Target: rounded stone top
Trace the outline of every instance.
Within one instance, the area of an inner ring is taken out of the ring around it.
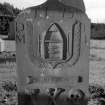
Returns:
[[[83,0],[46,0],[49,2],[56,2],[54,1],[59,2],[60,2],[65,5],[69,7],[73,7],[82,11],[85,12],[85,6]]]
[[[82,0],[46,0],[46,2],[45,2],[40,5],[30,7],[30,8],[34,8],[41,7],[48,6],[53,9],[56,9],[57,4],[64,4],[62,5],[60,5],[60,9],[61,7],[62,6],[67,6],[69,9],[69,7],[76,8],[78,10],[82,10],[80,11],[85,12],[85,8],[84,1]],[[28,7],[28,9],[29,9],[29,8]]]

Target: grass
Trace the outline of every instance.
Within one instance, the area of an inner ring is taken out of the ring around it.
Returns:
[[[17,93],[16,78],[16,64],[14,63],[9,63],[5,64],[0,64],[0,105],[17,105]]]

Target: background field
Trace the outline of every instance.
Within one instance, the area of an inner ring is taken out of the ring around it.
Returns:
[[[90,80],[89,78],[90,83],[95,83],[99,84],[103,86],[105,86],[105,40],[100,40],[102,41],[98,40],[91,40],[90,43],[91,41],[90,46]]]

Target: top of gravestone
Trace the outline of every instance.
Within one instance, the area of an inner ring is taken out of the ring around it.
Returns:
[[[61,2],[66,5],[69,6],[76,8],[84,12],[85,12],[85,8],[83,0],[59,0],[57,1]]]
[[[65,6],[75,8],[78,10],[82,10],[80,11],[85,12],[85,6],[83,0],[45,0],[47,1],[43,3],[43,4],[35,6],[29,7],[31,8],[35,7],[33,8],[37,7],[35,8],[42,6],[48,6],[53,9],[54,9],[58,8],[56,7],[58,3],[60,4],[64,4],[61,6]]]
[[[46,0],[49,2],[56,2],[54,1],[58,2],[58,1],[67,6],[75,8],[80,10],[84,12],[85,12],[85,6],[83,0]]]

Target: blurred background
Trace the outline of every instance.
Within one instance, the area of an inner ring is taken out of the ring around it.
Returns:
[[[17,105],[17,85],[16,80],[17,82],[16,67],[16,49],[14,32],[13,31],[11,36],[8,32],[8,21],[12,22],[15,17],[24,9],[32,6],[39,5],[46,1],[47,0],[0,0],[0,16],[4,15],[9,18],[5,18],[5,21],[1,16],[0,21],[0,64],[0,105]],[[90,82],[89,90],[91,98],[89,100],[89,105],[105,105],[105,11],[105,0],[84,0],[84,1],[86,8],[86,12],[88,16],[91,20],[91,30],[90,49],[90,67],[89,72],[90,70],[89,77],[89,84]],[[2,30],[6,30],[4,32],[4,34]]]

